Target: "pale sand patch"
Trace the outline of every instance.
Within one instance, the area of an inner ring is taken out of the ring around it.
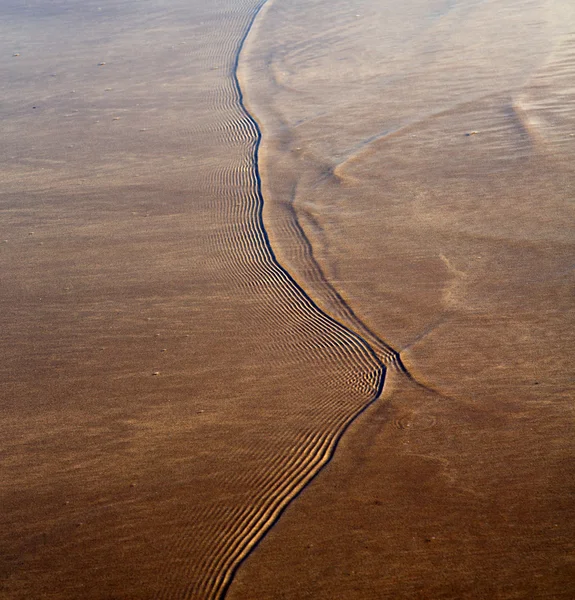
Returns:
[[[398,379],[381,403],[355,424],[334,462],[289,511],[240,572],[230,598],[516,598],[571,598],[573,586],[573,445],[573,192],[575,39],[573,10],[568,2],[402,3],[363,2],[352,10],[347,3],[301,2],[273,5],[258,25],[244,73],[249,101],[265,130],[264,182],[271,201],[267,206],[269,227],[283,259],[327,307],[332,300],[323,283],[314,278],[301,250],[307,242],[328,281],[377,335],[400,352],[412,374],[440,394],[433,395]]]

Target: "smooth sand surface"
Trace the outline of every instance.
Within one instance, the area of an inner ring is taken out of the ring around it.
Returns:
[[[572,325],[573,197],[575,18],[567,1],[357,2],[254,0],[27,3],[1,0],[2,138],[0,249],[1,434],[3,442],[0,598],[65,598],[573,598],[574,584]]]

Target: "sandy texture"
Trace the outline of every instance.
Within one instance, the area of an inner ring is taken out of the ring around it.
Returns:
[[[573,450],[570,357],[572,353],[572,160],[573,15],[568,2],[378,2],[267,1],[22,2],[0,1],[1,114],[0,329],[3,459],[0,476],[1,598],[110,599],[231,598],[572,598]],[[340,445],[335,459],[295,501],[248,560],[241,564],[283,511],[328,462],[341,435],[359,414]]]
[[[406,2],[400,6],[373,2],[331,3],[327,28],[325,2],[275,3],[260,22],[250,50],[248,97],[267,132],[265,174],[273,233],[291,270],[305,278],[308,270],[300,248],[309,246],[327,279],[372,331],[398,350],[413,376],[436,393],[419,389],[401,377],[387,383],[383,401],[358,421],[333,462],[264,541],[240,573],[230,598],[572,598],[574,589],[573,550],[573,282],[573,87],[575,47],[573,11],[567,2]],[[322,283],[308,277],[317,297],[331,303]]]
[[[2,226],[2,436],[5,451],[2,475],[2,595],[6,598],[220,598],[239,563],[286,506],[327,461],[346,426],[381,393],[385,368],[365,341],[321,310],[274,257],[261,220],[262,199],[256,162],[260,130],[244,108],[236,72],[239,51],[262,2],[163,2],[34,5],[4,4],[2,47],[6,100],[4,107]]]

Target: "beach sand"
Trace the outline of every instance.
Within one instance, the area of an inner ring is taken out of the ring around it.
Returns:
[[[361,3],[352,15],[346,2],[331,4],[328,28],[322,3],[275,3],[260,22],[250,50],[248,97],[269,135],[264,138],[270,214],[285,262],[304,279],[309,269],[288,226],[297,214],[299,227],[327,279],[370,329],[399,352],[410,373],[427,391],[402,376],[389,377],[382,400],[355,423],[332,462],[287,513],[240,572],[229,598],[572,598],[575,588],[573,561],[573,277],[574,103],[575,47],[573,12],[566,3],[446,3],[410,2],[383,8],[377,3]],[[320,281],[313,293],[330,303]]]
[[[375,2],[180,0],[32,3],[0,2],[2,96],[0,261],[1,433],[3,442],[0,598],[36,598],[571,598],[573,594],[573,289],[573,71],[575,67],[575,16],[567,1]]]

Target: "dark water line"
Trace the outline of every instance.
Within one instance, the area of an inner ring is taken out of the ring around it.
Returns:
[[[332,451],[323,467],[316,472],[307,483],[289,502],[281,511],[270,525],[267,530],[255,543],[247,554],[234,566],[228,579],[222,588],[219,598],[223,600],[227,594],[233,582],[235,576],[238,571],[245,562],[258,547],[263,540],[267,532],[276,525],[281,518],[287,508],[293,503],[322,472],[323,470],[332,460],[340,440],[345,434],[351,425],[379,399],[383,391],[385,380],[385,367],[381,376],[379,379],[378,386],[372,399],[363,406],[343,427],[334,443]]]
[[[256,212],[258,228],[266,251],[274,268],[278,269],[289,283],[309,306],[329,322],[341,330],[345,331],[358,342],[372,359],[377,367],[377,386],[371,398],[355,414],[351,415],[349,421],[344,425],[334,441],[330,454],[327,458],[325,465],[329,464],[333,457],[338,444],[344,434],[355,420],[380,398],[384,388],[386,373],[386,366],[379,358],[375,351],[365,338],[321,309],[289,272],[278,260],[272,247],[263,219],[263,213],[264,201],[259,163],[259,155],[262,138],[262,132],[260,126],[245,105],[244,94],[239,81],[238,72],[240,58],[255,21],[265,4],[272,0],[263,0],[255,9],[241,38],[234,56],[230,73],[236,94],[239,107],[255,133],[253,163],[257,202]],[[265,536],[266,531],[255,542],[248,552],[231,570],[218,595],[219,598],[224,598],[229,590],[237,571],[258,545]],[[358,323],[358,327],[369,331],[356,316],[340,295],[325,278],[322,272],[322,279],[350,316]],[[310,480],[282,509],[271,524],[270,528],[276,524],[286,509],[324,469],[320,468]],[[395,366],[408,374],[402,364],[398,353],[390,348],[389,352],[396,357]],[[387,344],[380,342],[387,349]]]
[[[296,288],[312,307],[335,325],[343,329],[360,341],[365,348],[385,371],[386,366],[393,367],[410,381],[418,387],[439,396],[443,394],[423,383],[413,376],[404,364],[400,353],[385,342],[364,323],[357,315],[353,309],[326,277],[313,252],[313,247],[301,225],[292,201],[289,205],[294,225],[301,240],[307,248],[312,266],[319,276],[321,282],[333,296],[347,318],[390,355],[390,365],[384,365],[366,338],[360,333],[340,322],[320,308],[295,279],[280,263],[274,253],[263,219],[263,211],[264,201],[259,164],[259,154],[262,138],[262,131],[257,121],[247,108],[245,104],[243,91],[238,76],[239,62],[247,40],[252,30],[254,23],[264,6],[274,0],[263,0],[256,8],[238,45],[231,68],[231,76],[241,110],[256,132],[254,159],[254,172],[256,180],[256,190],[258,201],[258,222],[260,231],[264,239],[264,243],[273,263]]]
[[[384,366],[369,343],[360,335],[322,310],[288,271],[278,260],[272,247],[263,219],[263,211],[264,201],[259,164],[259,154],[262,138],[261,128],[255,119],[245,106],[244,95],[238,77],[239,60],[247,39],[252,29],[254,22],[265,4],[271,0],[264,0],[256,9],[249,22],[245,32],[240,41],[232,65],[231,76],[237,95],[238,103],[245,117],[253,127],[256,135],[253,165],[256,182],[256,193],[258,201],[257,214],[258,223],[266,249],[273,264],[297,290],[310,306],[335,326],[345,331],[351,336],[357,339],[379,367],[385,370]]]

